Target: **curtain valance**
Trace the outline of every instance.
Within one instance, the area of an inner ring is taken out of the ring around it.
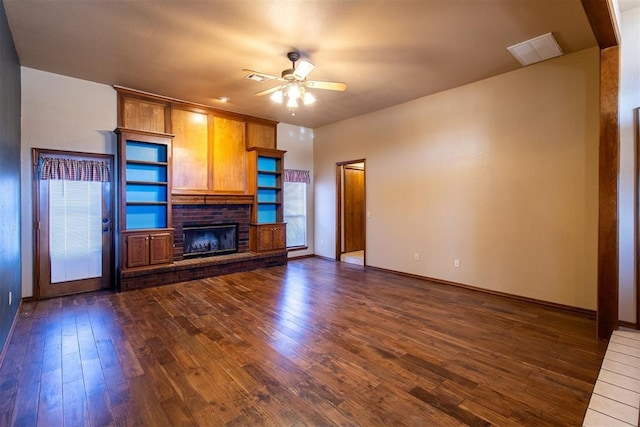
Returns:
[[[292,183],[303,183],[310,184],[310,172],[305,170],[284,169],[284,181]]]
[[[107,162],[95,160],[83,160],[55,157],[42,157],[39,162],[38,169],[39,180],[56,180],[108,182],[111,181],[111,173]]]

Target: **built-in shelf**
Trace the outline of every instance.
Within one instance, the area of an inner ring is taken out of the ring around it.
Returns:
[[[283,222],[283,167],[284,151],[269,149],[254,148],[249,150],[250,156],[250,168],[253,174],[251,187],[255,194],[255,201],[252,213],[252,223],[250,233],[251,250],[256,252],[286,250],[286,226]]]
[[[120,215],[119,220],[122,245],[122,260],[121,265],[123,269],[136,268],[143,268],[149,265],[170,263],[172,250],[171,207],[170,186],[171,168],[171,135],[118,128],[116,132],[119,138],[118,148],[120,168]]]

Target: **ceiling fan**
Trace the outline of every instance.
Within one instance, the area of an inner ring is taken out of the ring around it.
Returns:
[[[255,94],[257,96],[272,94],[271,99],[276,102],[281,103],[286,96],[288,98],[287,105],[291,111],[298,106],[298,100],[301,100],[305,105],[313,103],[315,99],[311,93],[306,91],[306,88],[340,91],[346,90],[347,84],[339,82],[307,80],[307,77],[315,67],[314,63],[304,60],[300,60],[300,53],[296,51],[287,53],[287,57],[292,63],[292,67],[288,69],[283,70],[280,77],[248,69],[242,70],[249,73],[246,78],[263,83],[271,80],[281,82],[281,84],[262,91]]]

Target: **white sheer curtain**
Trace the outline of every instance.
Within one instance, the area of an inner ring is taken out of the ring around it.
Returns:
[[[306,236],[307,213],[306,211],[306,187],[310,182],[310,172],[305,170],[284,169],[284,221],[287,223],[286,234],[287,247],[303,247],[307,245]]]

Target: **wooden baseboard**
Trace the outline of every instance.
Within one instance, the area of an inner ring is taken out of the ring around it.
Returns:
[[[623,327],[636,330],[640,329],[636,323],[619,320],[619,322],[618,322],[620,327]]]
[[[474,291],[503,297],[535,304],[558,309],[565,311],[574,313],[592,319],[596,319],[596,311],[552,302],[545,301],[527,297],[477,287],[460,283],[408,273],[384,268],[366,265],[365,268],[384,272],[392,273],[421,280],[462,288]],[[315,254],[314,257],[334,262],[336,262],[335,259]],[[622,325],[626,322],[619,322]]]
[[[337,261],[333,258],[319,255],[315,254],[314,253],[313,257],[322,259],[333,262],[335,262]]]
[[[366,266],[366,268],[385,272],[393,273],[404,276],[426,281],[462,288],[474,291],[503,297],[558,309],[565,311],[574,313],[592,319],[596,319],[596,311],[562,304],[545,301],[527,297],[477,287],[460,283],[402,272],[378,267]]]
[[[289,253],[289,261],[297,260],[301,259],[310,258],[312,258],[316,256],[313,254],[309,254],[297,256],[293,255],[290,251]]]
[[[0,368],[1,368],[5,359],[9,344],[12,338],[17,321],[21,310],[22,300],[20,300],[18,307],[8,334],[5,342],[0,353]]]

